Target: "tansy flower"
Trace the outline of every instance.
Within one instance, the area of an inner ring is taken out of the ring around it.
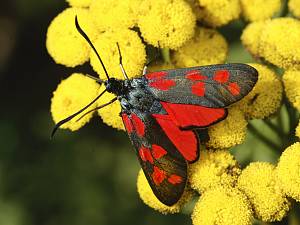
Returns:
[[[265,21],[257,21],[259,22],[254,22],[249,24],[243,31],[242,35],[241,36],[241,40],[243,44],[250,53],[255,57],[259,57],[259,40],[262,31],[263,31],[265,23]]]
[[[246,130],[247,122],[245,119],[243,112],[241,111],[236,107],[231,107],[228,111],[228,115],[226,119],[208,128],[208,133],[210,138],[208,142],[207,141],[207,146],[213,148],[227,148],[240,144],[244,141],[246,134]]]
[[[128,29],[121,29],[119,30],[111,31],[107,31],[99,35],[97,39],[94,43],[95,47],[99,53],[108,72],[110,77],[114,77],[120,79],[124,79],[119,63],[119,54],[117,46],[117,41],[119,44],[122,57],[122,62],[125,70],[129,78],[132,78],[141,75],[144,65],[146,61],[146,56],[145,47],[141,40],[136,32]],[[106,79],[104,71],[95,53],[91,51],[90,62],[94,70],[98,73],[101,78]]]
[[[288,3],[288,7],[289,9],[292,13],[294,15],[297,17],[300,17],[300,0],[289,0]]]
[[[165,70],[175,69],[175,66],[171,63],[157,62],[155,62],[149,66],[147,70],[148,74],[150,72],[152,72],[158,71]]]
[[[136,24],[137,20],[137,15],[138,9],[140,2],[139,0],[92,0],[90,6],[90,13],[92,17],[95,24],[100,31],[111,29],[122,28],[131,28]]]
[[[243,15],[246,20],[251,21],[265,20],[271,18],[274,14],[280,10],[281,6],[281,0],[250,0],[252,1],[246,0],[240,0],[241,4],[242,10]]]
[[[65,118],[75,113],[88,104],[99,94],[99,90],[100,86],[93,80],[81,74],[75,73],[69,77],[61,82],[53,93],[53,97],[51,101],[51,111],[54,122],[56,123]],[[68,122],[61,126],[61,128],[68,129],[73,131],[77,130],[87,123],[92,117],[92,113],[88,114],[78,121],[75,121],[85,112],[83,112]],[[92,108],[96,106],[96,103],[89,107]]]
[[[300,137],[300,122],[299,120],[298,127],[297,125],[295,134],[299,139]]]
[[[241,11],[240,4],[239,0],[199,0],[199,4],[202,10],[203,18],[204,22],[213,27],[215,27],[222,26],[227,24],[233,20],[238,19]]]
[[[277,66],[285,69],[289,69],[291,68],[296,69],[300,69],[300,48],[297,46],[300,46],[300,21],[296,19],[290,18],[276,18],[265,23],[265,26],[263,30],[260,35],[259,52],[260,56],[261,56],[271,63]]]
[[[242,192],[246,194],[248,198],[252,205],[255,215],[255,217],[265,222],[280,221],[286,215],[288,211],[290,206],[289,202],[283,193],[277,185],[276,181],[275,166],[269,163],[263,162],[256,162],[252,163],[243,170],[238,180],[238,187]]]
[[[194,15],[195,13],[196,19],[200,21],[203,17],[204,16],[202,12],[201,6],[199,5],[199,1],[197,0],[186,0],[186,1],[190,6],[192,8]]]
[[[88,7],[90,4],[92,0],[65,0],[73,7]]]
[[[122,119],[120,116],[121,108],[120,102],[119,101],[115,101],[115,102],[102,108],[98,110],[98,113],[104,122],[108,125],[119,130],[125,130]],[[111,93],[106,92],[97,102],[97,106],[103,105],[103,104],[107,103],[115,97],[115,95]],[[105,87],[104,85],[100,87],[100,92],[104,91]]]
[[[176,51],[174,52],[172,60],[177,67],[188,67],[204,65],[217,64],[224,63],[227,55],[228,47],[227,43],[224,37],[216,30],[204,28],[197,28],[195,32],[195,36]]]
[[[270,69],[266,66],[261,64],[253,63],[248,65],[250,65],[257,69],[259,74],[257,83],[256,84],[251,92],[239,102],[238,101],[237,105],[245,114],[248,119],[262,119],[267,117],[276,112],[276,110],[280,107],[282,96],[283,89],[281,82],[275,73],[275,72]]]
[[[241,171],[237,162],[231,154],[226,150],[218,150],[214,151],[209,149],[206,151],[201,151],[200,155],[200,159],[196,162],[190,165],[189,170],[189,181],[192,188],[196,190],[200,193],[214,188],[221,185],[228,186],[234,186]]]
[[[156,47],[175,49],[179,47],[183,44],[193,36],[194,32],[195,23],[196,19],[189,5],[185,1],[181,0],[162,0],[160,1],[143,1],[141,6],[143,13],[140,15],[138,23],[142,36],[146,42]]]
[[[276,170],[279,185],[287,195],[293,198],[299,202],[300,202],[300,143],[298,142],[288,147],[282,154],[278,163]]]
[[[80,35],[76,29],[75,24],[75,16],[77,15],[80,25],[83,29],[89,36],[91,40],[95,40],[97,33],[96,29],[92,22],[90,15],[87,9],[79,8],[68,8],[61,13],[53,20],[48,28],[47,34],[46,45],[47,49],[49,53],[56,63],[66,65],[64,66],[74,67],[82,64],[88,61],[90,53],[90,47],[84,38]]]
[[[196,204],[192,214],[193,225],[214,225],[218,224],[221,225],[252,225],[252,214],[249,203],[246,196],[238,190],[234,188],[220,186],[214,189],[209,190],[203,193],[200,198]]]
[[[142,169],[139,172],[137,180],[137,189],[140,196],[144,203],[150,207],[164,214],[171,213],[177,213],[181,210],[182,206],[190,200],[193,194],[192,194],[191,190],[185,190],[185,191],[181,198],[177,203],[172,206],[167,206],[160,202],[153,193],[151,188],[146,178]]]
[[[287,72],[286,70],[283,76],[283,80],[285,92],[288,99],[299,112],[300,110],[300,71],[298,71],[288,70]]]

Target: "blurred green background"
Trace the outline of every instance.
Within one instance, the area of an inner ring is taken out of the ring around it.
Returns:
[[[102,123],[98,116],[78,132],[59,131],[54,140],[50,140],[49,136],[54,124],[49,111],[52,94],[59,82],[78,69],[71,69],[54,63],[48,54],[45,47],[45,40],[47,28],[52,19],[68,5],[64,1],[13,0],[15,1],[2,1],[0,11],[0,76],[1,82],[0,141],[0,225],[56,225],[141,224],[191,224],[190,216],[183,214],[165,216],[145,206],[140,199],[136,191],[136,178],[139,168],[138,162],[126,134],[109,127]],[[238,160],[244,165],[251,161],[265,161],[276,162],[280,152],[275,151],[252,135],[248,135],[246,143],[233,150]],[[229,61],[240,62],[248,62],[252,60],[239,44],[239,37],[243,23],[234,23],[221,30],[232,44],[229,56]],[[261,131],[276,141],[281,139],[259,121],[254,121],[253,126],[260,127]]]

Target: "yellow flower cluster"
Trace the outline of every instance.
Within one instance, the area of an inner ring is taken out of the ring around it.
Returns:
[[[288,3],[288,7],[290,11],[291,11],[293,15],[299,18],[300,16],[300,0],[289,0]]]
[[[300,111],[300,71],[292,70],[288,70],[287,72],[286,70],[283,76],[283,80],[285,92],[286,95],[289,100],[298,111]]]
[[[264,221],[272,222],[273,221],[279,221],[285,216],[288,211],[290,206],[289,202],[276,183],[275,167],[271,164],[267,163],[256,162],[251,164],[243,170],[238,180],[238,187],[242,192],[246,194],[248,198],[252,205],[255,215],[255,217]]]
[[[254,21],[265,20],[270,18],[281,9],[281,0],[250,0],[252,1],[246,0],[241,0],[241,2],[242,12],[245,19],[249,21]]]
[[[213,29],[203,28],[197,28],[195,32],[195,36],[176,51],[174,51],[172,59],[174,64],[179,68],[205,65],[216,64],[224,63],[226,58],[228,49],[228,45],[224,37],[217,31]]]
[[[54,91],[52,100],[51,101],[51,111],[54,122],[56,123],[65,118],[75,113],[88,104],[99,94],[99,90],[100,86],[93,80],[87,77],[82,74],[75,73],[60,83],[55,91]],[[61,127],[65,129],[67,128],[73,131],[77,130],[87,123],[91,118],[93,114],[88,114],[78,121],[76,120],[84,113],[81,113],[70,121]],[[96,103],[94,103],[90,108],[96,107]]]
[[[231,154],[226,150],[218,150],[216,151],[208,149],[208,150],[200,153],[200,159],[196,162],[190,165],[189,172],[189,180],[192,188],[196,190],[201,193],[221,185],[230,186],[234,186],[241,171],[237,162]]]
[[[269,20],[261,22],[255,22],[247,27],[244,32],[241,39],[243,43],[246,47],[254,56],[263,58],[269,62],[281,68],[288,69],[300,69],[300,49],[294,46],[299,46],[300,42],[299,36],[300,34],[300,21],[296,19],[290,18],[277,18],[275,19]]]
[[[252,91],[243,99],[236,104],[245,114],[246,118],[251,119],[262,119],[268,117],[275,112],[279,108],[281,104],[283,88],[280,80],[275,73],[275,72],[270,69],[265,65],[254,63],[248,64],[257,69],[259,73],[258,81]]]
[[[287,196],[291,197],[299,202],[300,202],[300,143],[298,142],[288,147],[282,154],[279,161],[277,166],[276,171],[277,176],[279,185]]]

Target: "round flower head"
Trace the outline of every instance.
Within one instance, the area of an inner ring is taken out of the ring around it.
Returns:
[[[206,151],[202,151],[200,155],[200,159],[196,162],[190,165],[189,170],[189,181],[192,188],[196,190],[200,193],[214,188],[221,185],[234,186],[241,171],[237,162],[231,154],[226,150],[218,150],[216,151],[210,150]]]
[[[91,40],[94,40],[97,35],[96,29],[92,22],[87,9],[79,8],[68,8],[61,13],[53,20],[48,28],[47,34],[46,45],[47,49],[49,53],[56,63],[66,65],[64,66],[74,67],[82,64],[88,61],[90,53],[90,47],[84,38],[80,35],[75,26],[75,16],[77,15],[79,23],[82,28],[89,36]]]
[[[254,0],[250,1],[245,0],[241,0],[241,4],[242,10],[243,15],[246,20],[251,21],[265,20],[270,18],[281,9],[281,0]]]
[[[94,43],[94,45],[101,57],[110,77],[114,77],[120,79],[124,79],[119,63],[119,54],[117,46],[117,41],[119,44],[122,57],[122,62],[125,70],[129,78],[132,78],[141,75],[144,65],[146,61],[146,56],[145,47],[141,40],[136,32],[128,29],[122,29],[114,31],[107,31],[99,35],[97,39]],[[106,79],[104,71],[95,53],[91,52],[90,58],[90,62],[93,68],[99,75],[102,79]]]
[[[296,19],[290,18],[276,18],[265,23],[265,28],[264,26],[263,32],[260,33],[259,54],[271,63],[279,67],[286,69],[292,68],[295,69],[300,69],[300,48],[297,46],[300,46],[300,21]]]
[[[89,7],[89,4],[90,6],[92,0],[65,0],[71,5],[69,6],[76,7]]]
[[[228,47],[227,43],[224,37],[216,30],[204,28],[197,28],[195,32],[195,37],[186,43],[176,51],[174,52],[172,60],[177,67],[190,67],[204,65],[217,64],[224,63],[227,55]]]
[[[179,47],[192,37],[194,33],[195,23],[196,19],[189,5],[183,0],[162,0],[160,1],[144,1],[141,7],[143,12],[140,17],[138,23],[139,29],[140,27],[141,34],[146,42],[156,47],[175,49]]]
[[[291,197],[300,202],[300,143],[298,142],[290,146],[283,152],[281,156],[278,164],[276,170],[277,178],[278,176],[279,185],[286,194]]]
[[[299,139],[300,137],[300,120],[299,123],[297,127],[296,128],[296,135]]]
[[[246,134],[246,130],[247,122],[245,119],[242,111],[235,107],[231,107],[228,111],[228,115],[226,119],[208,128],[208,133],[210,138],[208,142],[207,143],[208,146],[212,148],[227,148],[240,144],[244,141]]]
[[[238,19],[241,11],[240,4],[239,0],[199,0],[199,4],[202,10],[203,18],[204,22],[213,27],[215,27],[222,26],[227,24],[233,20]]]
[[[169,206],[165,205],[159,201],[153,193],[153,192],[146,178],[142,169],[139,172],[137,180],[137,189],[141,199],[142,199],[145,204],[154,209],[164,214],[171,213],[177,213],[181,210],[182,206],[190,200],[192,196],[193,195],[191,190],[185,190],[185,191],[181,198],[177,203],[172,206]]]
[[[243,31],[241,38],[241,40],[243,44],[250,53],[255,57],[259,57],[259,40],[262,31],[263,31],[265,23],[265,21],[259,21],[257,22],[253,22],[248,25]]]
[[[93,80],[87,77],[82,74],[74,73],[69,77],[61,82],[53,93],[53,97],[51,101],[51,111],[54,122],[57,123],[61,120],[66,118],[71,115],[75,113],[88,104],[98,95],[100,86]],[[87,123],[92,117],[92,113],[88,114],[78,121],[75,121],[82,115],[86,112],[84,112],[73,118],[73,119],[61,126],[61,128],[68,129],[73,131],[77,130]],[[96,106],[96,103],[89,107],[92,108]]]
[[[246,194],[248,198],[252,205],[255,215],[255,217],[265,222],[280,221],[287,213],[289,209],[290,204],[286,197],[277,185],[276,181],[275,166],[269,163],[263,162],[256,162],[251,164],[243,170],[238,180],[238,187],[242,192]]]
[[[103,122],[110,126],[119,130],[125,130],[122,119],[120,116],[121,108],[120,102],[118,101],[116,101],[98,110],[98,113],[101,118],[102,118]],[[99,106],[107,103],[117,96],[114,96],[116,95],[106,92],[97,102],[97,106]],[[103,84],[100,89],[100,92],[104,91],[105,88]]]
[[[285,72],[283,76],[283,82],[286,95],[289,100],[298,111],[300,111],[300,71],[297,71],[289,70]]]
[[[290,0],[288,1],[288,5],[289,11],[291,11],[293,15],[299,18],[300,16],[300,0]]]
[[[102,31],[110,29],[123,28],[130,28],[134,26],[137,20],[137,13],[139,4],[139,0],[125,0],[127,1],[121,0],[92,0],[90,6],[90,12],[94,22],[98,29]]]
[[[193,12],[195,15],[197,20],[200,20],[198,21],[202,20],[203,16],[203,14],[198,0],[186,0],[186,1],[190,6],[192,8]]]
[[[234,188],[220,186],[216,188],[207,191],[201,195],[199,200],[196,204],[192,214],[193,225],[213,225],[217,224],[228,225],[252,225],[252,214],[249,203],[245,195],[238,190]]]
[[[283,90],[281,82],[275,73],[275,72],[270,69],[266,66],[259,64],[253,63],[248,65],[250,65],[257,69],[259,74],[257,82],[253,89],[247,96],[237,103],[237,106],[244,112],[247,119],[262,119],[267,117],[276,112],[276,111],[280,106],[282,98],[282,94]]]

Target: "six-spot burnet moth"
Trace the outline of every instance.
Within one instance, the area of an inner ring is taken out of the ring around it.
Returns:
[[[76,16],[75,24],[78,31],[86,40],[94,51],[98,58],[106,74],[107,80],[103,81],[97,78],[93,78],[100,84],[104,83],[106,89],[89,104],[81,110],[56,124],[51,136],[53,136],[58,127],[70,120],[85,110],[90,106],[106,92],[112,93],[117,96],[109,102],[85,113],[84,115],[90,112],[104,107],[118,100],[122,108],[120,114],[130,139],[135,149],[138,158],[145,175],[156,197],[164,204],[170,206],[176,203],[183,194],[187,181],[187,164],[195,162],[199,156],[199,147],[200,141],[194,129],[205,128],[226,118],[227,114],[226,107],[247,95],[254,86],[258,78],[258,71],[249,65],[241,64],[222,64],[169,70],[147,73],[145,68],[143,74],[140,78],[129,79],[123,67],[119,45],[116,43],[119,51],[120,59],[120,67],[125,78],[124,80],[110,78],[100,57],[92,43],[80,26]]]

